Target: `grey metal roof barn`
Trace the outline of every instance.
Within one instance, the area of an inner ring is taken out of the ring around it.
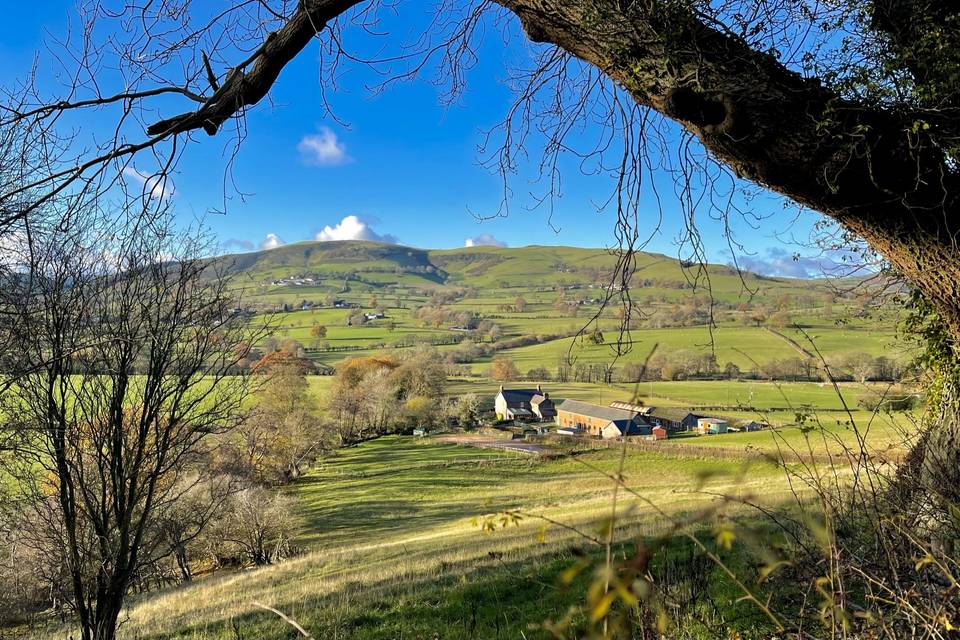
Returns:
[[[567,399],[558,407],[558,411],[564,411],[590,417],[612,421],[621,420],[633,420],[638,416],[636,411],[606,406],[595,405],[591,403],[575,400]]]

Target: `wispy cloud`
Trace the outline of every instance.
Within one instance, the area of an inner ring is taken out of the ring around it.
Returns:
[[[255,247],[254,242],[242,239],[230,238],[223,243],[223,250],[252,251]]]
[[[855,269],[857,265],[853,254],[846,252],[831,251],[815,256],[805,256],[798,253],[791,253],[780,247],[769,247],[763,254],[752,256],[739,256],[737,263],[741,269],[768,276],[799,278],[813,278],[831,276],[847,275]]]
[[[172,180],[166,175],[150,175],[142,172],[131,166],[126,166],[122,172],[124,176],[131,179],[142,187],[143,193],[152,199],[156,200],[167,201],[175,194],[175,189]]]
[[[318,133],[304,136],[296,146],[304,163],[314,166],[333,166],[345,164],[350,161],[345,145],[329,127],[321,127]]]
[[[493,247],[506,247],[509,245],[504,241],[499,240],[490,234],[485,233],[472,237],[465,238],[464,247],[492,246]]]
[[[334,226],[327,225],[314,236],[316,241],[362,240],[375,241],[396,244],[399,240],[391,234],[380,234],[374,231],[369,222],[363,220],[355,215],[348,215]]]
[[[279,236],[273,233],[268,233],[260,245],[260,249],[267,250],[274,249],[284,245],[285,243]]]

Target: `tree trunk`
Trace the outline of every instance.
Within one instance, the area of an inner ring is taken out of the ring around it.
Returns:
[[[181,544],[177,544],[175,555],[176,561],[181,574],[181,578],[183,582],[190,582],[192,579],[192,571],[190,567],[185,546]]]

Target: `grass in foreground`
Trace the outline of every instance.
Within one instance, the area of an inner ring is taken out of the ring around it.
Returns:
[[[272,567],[217,576],[133,602],[120,635],[125,638],[295,638],[295,632],[271,614],[255,608],[254,601],[277,607],[303,624],[317,638],[550,638],[539,626],[546,619],[558,620],[570,614],[574,631],[586,624],[582,607],[585,589],[593,574],[589,570],[564,589],[557,578],[574,562],[571,547],[590,549],[595,546],[569,530],[545,524],[532,516],[546,516],[596,536],[600,522],[609,516],[612,484],[603,474],[617,471],[620,451],[596,451],[549,461],[408,438],[388,437],[342,451],[290,489],[301,500],[304,555]],[[707,492],[758,496],[763,501],[780,501],[788,495],[783,472],[770,465],[731,460],[685,458],[631,451],[625,457],[624,472],[628,485],[659,506],[677,515],[702,506],[714,499]],[[661,531],[666,523],[647,504],[621,495],[617,539],[624,540]],[[511,507],[528,513],[517,526],[484,535],[473,520]],[[736,596],[719,577],[709,587],[732,608],[719,615],[718,624],[733,624],[733,613],[748,615],[732,604]],[[745,635],[754,624],[748,616],[742,622]]]

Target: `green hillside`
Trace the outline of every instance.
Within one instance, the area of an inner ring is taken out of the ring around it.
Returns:
[[[549,246],[530,246],[517,248],[477,247],[440,250],[430,250],[366,241],[338,241],[334,242],[300,242],[269,250],[220,257],[231,270],[261,284],[283,279],[313,276],[322,281],[317,289],[353,276],[370,288],[446,285],[487,289],[601,285],[609,283],[617,261],[617,256],[608,250]],[[717,296],[748,297],[759,290],[767,294],[824,288],[819,282],[780,278],[770,278],[749,273],[740,274],[725,265],[691,266],[684,268],[678,260],[660,254],[642,253],[637,256],[633,283],[636,288],[677,291],[709,288]],[[299,285],[299,289],[310,289],[309,285]]]
[[[809,372],[798,378],[797,358],[810,360],[801,350],[815,348],[841,370],[844,362],[867,356],[896,361],[896,369],[909,360],[908,349],[896,345],[896,308],[877,308],[858,287],[838,287],[836,282],[767,277],[717,265],[686,265],[662,254],[639,253],[629,291],[633,305],[629,334],[620,335],[623,304],[619,291],[610,289],[618,257],[605,249],[540,246],[514,248],[484,247],[429,250],[365,241],[301,242],[274,249],[218,258],[245,291],[243,305],[256,318],[269,316],[276,340],[295,340],[315,361],[331,366],[346,358],[431,343],[474,375],[485,375],[494,358],[512,358],[522,377],[537,369],[557,376],[563,360],[583,366],[640,366],[651,353],[678,361],[666,379],[710,378],[730,366],[745,373],[788,380],[810,379]],[[574,337],[586,327],[601,334],[602,344]],[[712,357],[713,364],[691,370],[690,357]],[[618,358],[612,345],[622,339],[629,343],[628,353]],[[866,376],[887,381],[889,370]],[[585,381],[594,380],[581,370],[576,376]],[[316,326],[323,326],[322,336],[315,335]]]

